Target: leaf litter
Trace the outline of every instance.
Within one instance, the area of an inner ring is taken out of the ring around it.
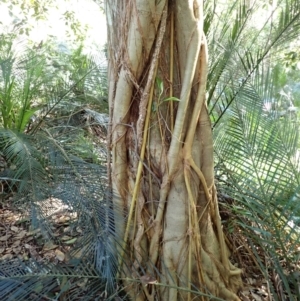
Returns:
[[[57,239],[56,243],[50,240],[46,241],[41,238],[41,234],[39,229],[35,230],[30,229],[28,217],[24,218],[24,216],[9,204],[13,201],[9,197],[9,199],[0,203],[0,260],[5,260],[18,259],[24,261],[26,261],[32,258],[38,261],[57,263],[63,262],[67,263],[68,253],[73,244],[77,241],[78,237],[82,236],[82,231],[78,229],[80,231],[73,230],[69,225],[73,217],[71,213],[66,210],[57,212],[52,215],[52,225],[54,235]]]
[[[11,205],[11,198],[4,202],[0,203],[0,260],[7,260],[18,259],[26,262],[32,258],[37,261],[46,263],[51,262],[57,264],[64,263],[68,263],[70,257],[68,254],[71,249],[73,244],[82,236],[82,231],[79,226],[74,229],[70,225],[70,221],[74,218],[71,213],[66,210],[60,210],[52,215],[52,228],[57,241],[45,240],[41,239],[41,234],[39,229],[35,230],[30,229],[29,222],[29,218],[22,215]],[[227,234],[228,243],[232,246],[232,249],[238,249],[235,255],[236,264],[243,268],[243,273],[244,289],[239,294],[241,301],[270,301],[275,300],[270,290],[268,283],[260,270],[246,239],[238,228],[234,230]],[[274,272],[270,277],[276,290],[277,295],[281,296],[281,300],[288,300],[283,289],[282,282],[278,274]],[[257,251],[262,259],[262,262],[266,260],[263,250],[258,248]],[[229,218],[231,213],[227,212],[224,216],[224,211],[222,218],[225,223]],[[299,264],[296,268],[300,271]],[[299,273],[298,278],[300,280],[300,272]],[[300,246],[298,250],[300,255]],[[299,281],[299,287],[295,289],[300,289]]]

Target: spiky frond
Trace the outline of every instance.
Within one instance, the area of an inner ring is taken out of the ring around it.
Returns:
[[[275,54],[286,46],[289,42],[295,38],[300,27],[300,6],[298,1],[294,0],[290,0],[280,1],[275,7],[270,7],[263,2],[255,1],[252,6],[247,6],[246,2],[237,0],[229,9],[222,10],[222,5],[216,7],[210,8],[212,19],[211,25],[206,27],[210,47],[209,51],[210,55],[210,70],[208,80],[208,102],[212,119],[215,125],[218,123],[223,115],[237,97],[241,90],[250,82],[253,75],[259,68],[270,66],[270,60],[276,59]],[[233,20],[229,22],[224,22],[224,20]],[[266,20],[262,22],[258,20]]]
[[[39,300],[45,297],[57,298],[64,296],[72,300],[81,300],[84,295],[85,300],[94,300],[95,296],[110,294],[116,292],[116,284],[115,279],[118,268],[118,264],[116,246],[120,240],[114,233],[115,222],[113,213],[118,209],[112,207],[106,184],[106,168],[85,161],[78,157],[68,154],[64,148],[64,144],[40,132],[33,136],[21,134],[10,130],[1,130],[1,151],[11,169],[3,180],[7,181],[13,187],[18,187],[15,191],[15,204],[30,218],[32,230],[39,229],[46,241],[52,241],[59,244],[59,238],[53,233],[52,218],[56,211],[63,209],[68,211],[72,218],[68,223],[72,229],[81,228],[81,233],[70,253],[69,265],[54,265],[48,262],[39,263],[32,257],[30,263],[2,262],[0,283],[2,296],[6,300]]]
[[[111,287],[109,287],[103,277],[91,263],[91,259],[79,261],[77,264],[59,265],[40,263],[31,260],[25,263],[17,260],[13,261],[9,264],[5,262],[0,263],[1,272],[0,273],[0,296],[1,300],[19,301],[24,300],[57,300],[61,299],[68,300],[102,300],[107,298],[113,292]],[[102,260],[108,260],[106,258]]]
[[[66,211],[72,217],[68,225],[73,229],[79,228],[81,232],[69,255],[68,265],[55,265],[49,262],[38,262],[36,258],[30,258],[30,262],[9,261],[1,263],[1,299],[10,300],[36,300],[65,298],[69,300],[95,300],[95,298],[105,298],[116,292],[115,278],[118,267],[116,245],[120,239],[114,233],[115,222],[112,214],[118,209],[112,208],[111,199],[106,186],[106,167],[92,163],[98,161],[92,157],[106,156],[106,152],[99,143],[95,152],[93,141],[87,137],[88,130],[95,127],[105,128],[107,120],[102,120],[97,112],[86,108],[82,109],[82,104],[89,104],[95,109],[101,101],[99,97],[105,97],[105,86],[103,68],[91,58],[77,53],[77,59],[72,66],[69,66],[70,57],[59,58],[61,65],[52,68],[44,64],[42,69],[34,68],[33,60],[40,58],[46,59],[41,52],[40,56],[8,57],[11,59],[1,63],[2,69],[2,88],[11,87],[11,93],[1,90],[6,97],[15,118],[17,113],[20,118],[8,119],[14,122],[0,129],[0,150],[7,163],[7,169],[1,173],[0,180],[8,184],[10,190],[14,192],[14,204],[29,218],[31,230],[39,229],[45,242],[50,241],[60,245],[60,240],[54,232],[52,218],[58,210]],[[65,75],[58,72],[64,68],[63,61],[67,62],[68,71]],[[33,112],[37,114],[29,126],[28,122]],[[44,77],[45,67],[53,76]],[[6,111],[2,111],[2,117],[10,118]],[[78,95],[78,86],[82,88],[82,94]],[[27,125],[27,134],[22,133]],[[32,89],[37,86],[42,90]],[[88,94],[96,91],[96,94]]]
[[[292,264],[300,239],[299,228],[293,220],[300,212],[296,201],[300,185],[298,150],[298,132],[299,124],[296,119],[288,116],[282,117],[267,110],[264,105],[266,100],[272,96],[272,83],[268,74],[258,70],[248,83],[243,86],[235,97],[235,100],[215,129],[215,147],[217,166],[221,188],[224,193],[233,196],[236,200],[230,209],[237,218],[236,223],[250,242],[256,261],[268,282],[274,296],[278,293],[261,257],[255,250],[259,246],[272,261],[270,265],[279,276],[283,284],[284,289],[290,297],[297,295],[297,291],[291,292],[291,284],[287,281],[289,274],[293,271]]]

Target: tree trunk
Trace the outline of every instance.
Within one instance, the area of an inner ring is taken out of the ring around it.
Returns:
[[[111,125],[108,142],[112,150],[111,179],[115,212],[116,234],[124,240],[119,247],[120,257],[119,266],[123,268],[120,276],[129,295],[135,300],[181,300],[204,299],[210,294],[226,300],[239,300],[236,294],[241,285],[240,271],[229,262],[229,253],[224,240],[218,208],[213,169],[213,148],[211,126],[205,100],[205,92],[207,73],[207,44],[203,29],[203,0],[160,1],[148,0],[133,0],[127,1],[107,0],[108,47],[109,57],[109,98]]]

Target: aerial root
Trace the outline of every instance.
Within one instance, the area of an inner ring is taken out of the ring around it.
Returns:
[[[237,292],[242,288],[242,283],[239,276],[242,270],[236,268],[236,270],[229,270],[231,271],[226,270],[222,264],[214,259],[212,255],[208,254],[205,250],[201,250],[203,251],[203,262],[202,262],[204,278],[205,285],[210,293],[218,297],[228,301],[240,301],[239,297],[233,292]]]

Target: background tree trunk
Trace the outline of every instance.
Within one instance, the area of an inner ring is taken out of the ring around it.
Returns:
[[[218,208],[213,169],[213,147],[211,127],[205,100],[205,90],[207,74],[207,46],[203,28],[203,1],[197,0],[174,1],[134,0],[129,1],[107,0],[107,9],[109,66],[109,98],[111,125],[109,139],[112,155],[111,181],[114,195],[116,234],[124,240],[120,248],[120,264],[123,268],[121,276],[129,294],[136,300],[191,300],[198,293],[211,294],[227,300],[239,300],[236,294],[241,285],[240,271],[229,262],[229,253],[224,241]],[[160,284],[153,285],[156,280]]]

